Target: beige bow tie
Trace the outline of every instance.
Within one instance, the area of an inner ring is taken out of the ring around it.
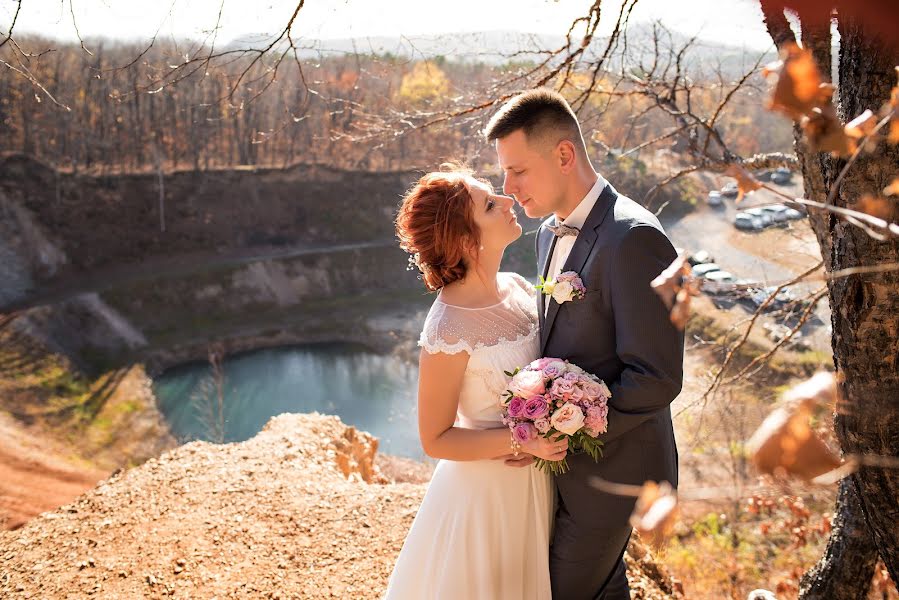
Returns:
[[[556,237],[575,236],[579,235],[579,228],[570,226],[563,224],[556,225],[546,225],[546,228],[552,232]]]

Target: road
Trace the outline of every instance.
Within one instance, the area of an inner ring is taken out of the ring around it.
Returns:
[[[782,198],[767,190],[760,190],[746,196],[737,208],[733,199],[725,199],[723,206],[714,208],[704,205],[678,221],[663,224],[675,244],[691,253],[703,249],[711,253],[716,263],[737,277],[770,285],[778,284],[792,279],[821,260],[820,250],[807,219],[791,222],[786,228],[770,227],[760,232],[746,232],[738,230],[732,224],[736,213],[750,207],[781,202]],[[803,336],[814,349],[826,352],[830,351],[830,310],[826,300],[820,301],[815,313],[818,318],[802,329]],[[794,294],[800,297],[822,287],[822,282],[808,282],[793,287]],[[794,176],[794,182],[786,186],[774,186],[793,196],[802,196],[801,179]],[[728,179],[711,177],[706,183],[720,187]],[[738,305],[730,310],[749,315],[749,310]]]

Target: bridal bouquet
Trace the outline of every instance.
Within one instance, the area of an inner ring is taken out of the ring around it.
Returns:
[[[503,421],[511,430],[513,438],[520,444],[530,441],[538,435],[560,439],[560,435],[569,436],[569,450],[582,449],[597,462],[601,453],[602,443],[596,438],[607,429],[609,390],[603,381],[579,367],[565,360],[554,358],[541,358],[506,375],[512,377],[508,387],[502,395]],[[537,458],[536,463],[539,468],[558,474],[568,471],[567,460],[553,461]]]

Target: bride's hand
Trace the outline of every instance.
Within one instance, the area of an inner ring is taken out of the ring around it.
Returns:
[[[559,461],[566,457],[568,446],[568,437],[563,435],[559,441],[538,435],[536,438],[522,445],[522,450],[536,457],[550,461]]]

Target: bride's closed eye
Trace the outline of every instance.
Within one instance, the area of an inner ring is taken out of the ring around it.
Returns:
[[[496,206],[496,202],[492,199],[488,198],[487,202],[486,203],[486,208],[485,212],[489,212],[491,210]]]

